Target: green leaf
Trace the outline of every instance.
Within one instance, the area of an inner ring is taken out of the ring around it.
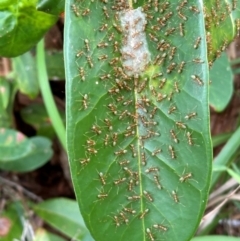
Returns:
[[[57,199],[52,199],[42,202],[38,204],[33,207],[35,211],[44,221],[58,230],[64,234],[76,240],[81,240],[88,232],[83,221],[76,201],[64,198],[55,198]]]
[[[43,104],[36,103],[32,103],[34,104],[31,104],[22,109],[20,113],[23,120],[27,123],[31,125],[37,130],[37,134],[43,136],[50,138],[52,138],[55,136],[55,132],[52,126],[51,121],[49,117]],[[64,121],[64,112],[60,112],[62,118]]]
[[[202,236],[193,238],[192,241],[237,241],[240,239],[236,237],[223,236],[219,235],[213,235],[211,236]]]
[[[0,78],[0,113],[4,110],[6,110],[9,104],[10,98],[11,87],[9,82],[5,79],[4,78]]]
[[[18,57],[12,59],[12,62],[15,75],[19,90],[24,94],[28,95],[31,99],[36,98],[39,92],[39,88],[38,83],[36,71],[35,59],[33,57],[30,52],[28,52]]]
[[[64,66],[63,55],[62,51],[55,52],[53,51],[47,51],[46,54],[46,62],[47,70],[49,78],[49,79],[58,80],[65,80],[65,75]]]
[[[7,206],[7,208],[1,213],[0,220],[0,227],[1,225],[0,232],[0,237],[1,241],[6,241],[13,240],[17,238],[19,238],[20,239],[22,232],[23,229],[20,217],[18,212],[17,211],[17,205],[16,203],[12,203]]]
[[[64,12],[64,8],[65,0],[38,0],[37,10],[38,8],[38,10],[46,12],[52,14],[59,15],[59,14]]]
[[[219,58],[214,62],[213,66],[210,71],[210,82],[211,80],[210,89],[210,104],[216,111],[220,112],[224,110],[228,104],[232,96],[233,92],[233,76],[227,55],[226,53],[223,53],[220,58]]]
[[[36,0],[20,0],[18,1],[10,1],[8,2],[4,1],[3,4],[0,4],[0,29],[2,29],[0,41],[0,55],[6,57],[14,57],[22,54],[27,51],[35,45],[43,36],[46,32],[57,20],[57,16],[52,15],[41,12],[36,10]]]
[[[154,6],[154,1],[127,1],[118,5],[108,1],[85,1],[80,4],[74,1],[66,1],[65,44],[65,68],[67,83],[66,89],[67,97],[67,145],[73,181],[78,202],[85,222],[95,240],[172,240],[184,241],[190,239],[197,228],[206,204],[211,172],[211,145],[209,131],[208,93],[208,71],[202,1],[195,1],[194,5],[201,13],[197,13],[188,8],[193,5],[189,3],[181,8],[182,1],[159,1],[159,6]],[[134,2],[133,9],[142,6],[148,18],[146,27],[143,18],[127,9],[129,22],[132,15],[136,17],[130,35],[126,31],[130,28],[127,23],[122,29],[116,9],[126,9],[129,2]],[[122,58],[130,59],[129,63],[121,61],[121,47],[132,39],[136,40]],[[143,66],[149,56],[144,37],[145,30],[151,60],[147,66]],[[142,66],[143,72],[130,76],[132,70]],[[134,62],[139,64],[133,67]],[[176,9],[181,9],[180,13]]]
[[[41,137],[26,138],[23,134],[14,130],[2,128],[0,130],[0,154],[1,152],[0,161],[0,169],[22,172],[32,171],[46,163],[51,157],[53,153],[51,147],[51,142],[47,138]]]
[[[35,237],[34,241],[66,241],[66,240],[58,236],[47,231],[43,229],[38,229],[35,234]]]

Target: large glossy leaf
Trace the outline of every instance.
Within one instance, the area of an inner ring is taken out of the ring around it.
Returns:
[[[52,15],[42,12],[36,10],[36,0],[23,0],[13,1],[0,1],[0,27],[1,31],[0,46],[0,55],[7,57],[14,57],[22,54],[27,51],[37,43],[51,26],[57,21],[57,16]]]
[[[205,207],[211,171],[211,147],[209,135],[208,92],[208,71],[202,1],[191,3],[176,1],[133,1],[133,9],[128,8],[132,1],[83,1],[79,4],[73,1],[66,1],[65,46],[65,60],[67,84],[67,144],[73,180],[77,197],[83,217],[95,240],[172,240],[185,241],[191,238],[198,225]],[[126,14],[126,20],[119,20]]]

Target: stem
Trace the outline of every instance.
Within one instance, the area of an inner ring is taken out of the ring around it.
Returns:
[[[64,149],[67,150],[66,145],[66,137],[65,128],[55,103],[53,97],[50,87],[48,78],[47,73],[45,58],[44,45],[44,41],[43,39],[38,43],[37,48],[37,53],[36,57],[37,63],[37,71],[39,83],[40,88],[42,97],[48,114],[51,120],[51,122],[56,133]]]

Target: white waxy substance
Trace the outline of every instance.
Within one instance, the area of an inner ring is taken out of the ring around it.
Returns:
[[[147,23],[145,16],[141,8],[136,8],[138,9],[127,10],[119,13],[120,20],[123,33],[123,39],[121,51],[122,55],[122,60],[124,71],[128,76],[135,76],[139,74],[144,71],[146,67],[150,60],[150,54],[147,43],[145,31],[145,27]]]

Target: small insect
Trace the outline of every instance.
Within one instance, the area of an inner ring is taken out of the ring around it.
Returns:
[[[137,155],[135,147],[133,144],[130,144],[130,146],[132,153],[132,157],[136,157]]]
[[[143,44],[143,43],[144,42],[140,41],[134,45],[133,48],[135,50],[139,49]]]
[[[159,177],[156,175],[155,174],[153,178],[154,178],[155,185],[156,184],[158,189],[161,190],[162,188],[161,183],[160,185]]]
[[[180,36],[184,37],[183,36],[185,35],[184,30],[184,24],[182,23],[179,24],[179,28]]]
[[[185,134],[187,135],[188,143],[191,147],[193,144],[194,144],[192,138],[191,134],[192,133],[188,132]]]
[[[116,106],[110,103],[111,104],[107,104],[109,105],[107,106],[114,115],[117,115],[117,110]]]
[[[168,114],[171,114],[178,109],[177,108],[176,106],[171,106],[168,111]]]
[[[90,52],[89,40],[87,39],[84,40],[86,50],[89,52]]]
[[[120,26],[119,26],[115,23],[113,23],[113,27],[120,33],[122,33],[122,30]]]
[[[97,134],[98,135],[100,135],[102,132],[100,128],[98,126],[94,125],[93,125],[91,129],[91,130]]]
[[[124,178],[121,178],[116,180],[115,179],[113,183],[116,185],[118,185],[126,181],[126,180],[125,176]]]
[[[133,186],[134,182],[133,179],[130,179],[129,183],[128,184],[128,190],[131,191],[133,190]]]
[[[116,40],[113,45],[114,49],[114,52],[118,52],[119,50],[119,44]]]
[[[157,42],[158,40],[159,39],[155,37],[157,36],[152,35],[154,34],[149,33],[149,36],[151,40]]]
[[[178,11],[178,16],[185,21],[189,20],[188,19],[182,12]]]
[[[199,76],[195,75],[191,75],[191,78],[196,81],[199,85],[203,86],[204,84],[202,80],[201,80]]]
[[[181,4],[175,9],[177,10],[181,10],[188,2],[188,0],[181,0],[183,1],[179,3]]]
[[[122,168],[131,176],[133,176],[133,171],[130,169],[126,167]]]
[[[106,185],[106,180],[103,173],[101,172],[97,173],[99,174],[100,182],[101,180],[102,185]]]
[[[125,223],[127,224],[129,221],[126,217],[124,213],[122,212],[119,213],[119,214]]]
[[[76,16],[77,17],[81,16],[80,15],[80,14],[76,5],[74,4],[71,5],[72,10]]]
[[[198,14],[199,13],[200,13],[199,9],[195,6],[190,6],[189,9],[194,12]]]
[[[160,80],[160,83],[158,87],[161,89],[163,88],[167,80],[166,78],[162,78],[164,79]]]
[[[131,162],[128,160],[125,160],[117,162],[120,164],[118,165],[124,166],[129,164]]]
[[[79,50],[76,54],[76,58],[77,56],[78,58],[82,56],[84,53],[81,49],[80,52]]]
[[[100,199],[104,199],[108,197],[108,194],[106,193],[101,193],[96,196]]]
[[[83,68],[84,67],[79,67],[79,74],[81,77],[82,81],[85,81],[86,80],[85,76],[85,72]]]
[[[172,138],[175,143],[179,143],[179,139],[178,141],[177,136],[175,132],[173,131],[175,130],[170,130],[170,134]]]
[[[106,134],[104,140],[104,145],[107,146],[109,142],[109,136],[110,135]]]
[[[86,8],[88,9],[83,10],[82,15],[82,16],[86,16],[90,13],[90,9]]]
[[[172,47],[170,51],[169,60],[172,60],[173,59],[177,48],[176,47]]]
[[[173,190],[172,192],[172,196],[174,200],[175,203],[179,203],[179,201],[176,191]]]
[[[119,220],[117,216],[114,216],[113,219],[114,221],[116,226],[119,227],[120,225],[120,224]]]
[[[149,115],[151,119],[154,118],[154,117],[156,113],[158,108],[156,107],[154,107],[152,111],[150,113],[150,115]]]
[[[152,79],[156,79],[158,77],[162,76],[164,74],[160,72],[161,73],[157,73],[152,76]]]
[[[87,61],[90,68],[94,68],[92,67],[94,66],[92,60],[90,56],[85,57],[87,58]]]
[[[108,24],[102,24],[104,25],[100,26],[99,31],[101,32],[105,30],[107,30],[108,26]]]
[[[111,121],[109,119],[105,118],[104,121],[110,131],[111,130],[113,129]]]
[[[151,154],[152,156],[156,156],[157,154],[161,153],[162,149],[158,148],[154,150]]]
[[[169,100],[167,101],[171,101],[174,93],[172,90],[169,94],[167,99]]]
[[[205,62],[199,58],[196,58],[192,60],[194,63],[201,64]]]
[[[134,195],[132,196],[128,196],[127,199],[131,201],[136,201],[140,199],[142,197],[138,195]]]
[[[139,219],[143,219],[145,216],[149,211],[149,209],[145,209],[141,214],[139,217]]]
[[[174,33],[176,29],[177,28],[172,27],[174,28],[171,28],[167,30],[166,31],[164,34],[166,36],[168,36]]]
[[[143,192],[147,199],[151,202],[155,201],[153,199],[153,198],[149,193],[149,191],[148,193],[145,189]]]
[[[198,48],[201,41],[201,37],[198,37],[195,42],[193,47],[196,49]]]
[[[153,241],[155,240],[153,235],[150,229],[148,228],[147,227],[146,231],[150,240]]]
[[[97,47],[100,48],[104,48],[108,47],[108,43],[106,42],[99,42],[101,43],[97,44]]]
[[[184,117],[186,120],[188,120],[197,116],[197,113],[196,112],[192,112],[188,114]]]
[[[123,208],[124,211],[127,212],[131,214],[135,214],[136,212],[137,211],[131,208]]]
[[[88,147],[95,146],[96,144],[96,142],[94,140],[90,139],[89,139],[85,142],[87,142]]]
[[[117,57],[115,58],[114,58],[108,63],[111,65],[112,65],[116,64],[119,60],[119,58]]]
[[[169,145],[168,148],[169,151],[172,159],[176,159],[175,151],[174,150],[173,146]]]
[[[112,144],[113,146],[117,146],[116,145],[118,138],[118,133],[114,132],[112,138],[112,142],[113,140]]]
[[[180,177],[179,180],[181,183],[182,183],[186,181],[192,177],[193,176],[192,173],[186,173],[186,174]]]
[[[145,166],[147,163],[146,153],[145,152],[141,152],[141,161],[143,166]]]
[[[102,9],[106,19],[109,19],[110,18],[107,7],[105,5]]]
[[[85,158],[80,160],[81,165],[83,165],[83,166],[88,164],[90,162],[90,158]]]
[[[108,57],[109,56],[105,54],[100,56],[99,55],[98,60],[106,60]]]
[[[113,153],[118,156],[128,153],[127,152],[127,150],[125,149],[120,150]]]
[[[185,129],[187,128],[185,124],[183,122],[177,121],[174,123],[176,124],[178,128]]]
[[[160,230],[165,231],[169,230],[168,229],[167,227],[160,224],[154,224],[153,227]]]
[[[172,62],[174,63],[172,63],[167,67],[167,71],[166,71],[169,75],[176,67],[176,63]]]
[[[165,94],[158,93],[157,96],[157,102],[161,102],[163,100],[168,96]]]
[[[182,73],[184,67],[186,63],[187,62],[182,61],[180,64],[177,72],[180,73]]]
[[[160,170],[156,167],[152,167],[147,169],[144,171],[147,173],[155,172],[158,172]]]

